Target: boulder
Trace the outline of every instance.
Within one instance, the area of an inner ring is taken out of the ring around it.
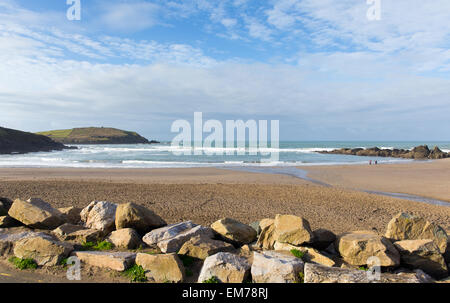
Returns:
[[[180,250],[184,243],[194,237],[200,236],[206,238],[213,238],[213,232],[211,228],[201,226],[197,226],[193,228],[185,231],[171,238],[158,242],[157,246],[158,246],[160,250],[164,253],[178,252]]]
[[[22,223],[9,216],[1,216],[0,219],[0,228],[4,228],[17,227],[22,225]]]
[[[433,150],[431,152],[428,157],[431,159],[443,159],[448,157],[448,154],[439,149],[439,147],[435,146]]]
[[[106,268],[118,271],[123,271],[127,269],[135,263],[136,253],[126,252],[114,252],[92,251],[75,251],[71,255],[78,257],[80,261],[92,266]]]
[[[369,265],[367,260],[371,257],[378,257],[380,261],[380,266],[396,266],[400,264],[400,256],[398,252],[389,240],[371,231],[357,231],[353,232],[345,233],[339,236],[336,241],[336,248],[344,260],[346,262],[352,265]]]
[[[184,243],[180,250],[178,254],[182,255],[186,255],[195,258],[204,260],[206,258],[219,252],[232,252],[235,250],[233,245],[225,242],[199,236],[197,236]]]
[[[440,252],[439,248],[433,240],[429,239],[427,240],[404,240],[393,243],[400,253],[402,263],[411,267],[423,270],[426,273],[439,279],[448,276],[448,269],[443,256]]]
[[[115,217],[117,206],[115,203],[104,201],[93,201],[86,207],[80,212],[81,220],[87,228],[99,230],[105,235],[109,234],[115,227]]]
[[[145,235],[142,240],[149,246],[155,246],[158,242],[172,238],[188,230],[198,226],[191,221],[184,222],[173,224],[153,230]]]
[[[306,263],[304,270],[304,282],[307,283],[422,283],[421,279],[415,274],[394,274],[380,273],[380,279],[376,279],[376,275],[370,272],[354,269],[348,269],[333,267],[329,267],[317,264],[310,263]]]
[[[298,250],[304,253],[304,255],[302,259],[306,262],[311,262],[321,264],[327,266],[334,266],[335,262],[330,258],[322,254],[317,250],[313,248],[307,247],[300,247],[294,246],[289,244],[276,242],[274,246],[274,249],[280,251],[290,251],[294,249]]]
[[[314,231],[313,232],[313,241],[310,245],[315,248],[320,250],[324,250],[328,248],[330,244],[334,243],[336,239],[336,235],[332,232],[328,230],[324,229],[318,229]]]
[[[80,214],[82,209],[80,208],[75,207],[71,206],[72,207],[58,208],[58,210],[62,215],[63,218],[65,222],[73,224],[77,224],[81,221],[81,217]]]
[[[88,229],[82,226],[66,223],[53,230],[52,233],[57,236],[60,240],[65,241],[73,241],[77,243],[94,242],[99,241],[102,237],[102,232],[98,230],[92,229]]]
[[[145,274],[148,280],[152,282],[160,283],[164,283],[168,282],[177,283],[183,282],[185,275],[185,270],[182,262],[179,257],[175,253],[154,255],[142,253],[138,253],[136,257],[136,264],[141,266],[145,270]]]
[[[216,278],[219,282],[224,283],[242,283],[248,279],[250,272],[250,265],[246,258],[240,257],[234,254],[225,252],[220,252],[205,259],[204,263],[201,270],[198,280],[199,283],[201,283],[212,278]]]
[[[310,227],[309,223],[306,219],[299,217],[291,215],[276,215],[274,223],[275,230],[274,232],[274,236],[277,241],[281,243],[286,243],[298,246],[307,243],[311,242],[313,238],[313,234]]]
[[[139,235],[134,229],[130,228],[123,228],[125,229],[120,229],[112,232],[107,239],[110,242],[116,247],[120,248],[133,249],[138,248],[141,244],[141,239]]]
[[[7,198],[0,197],[0,216],[5,216],[7,215],[10,208],[12,204],[12,200],[11,200]]]
[[[408,240],[431,239],[436,243],[439,248],[441,253],[445,253],[448,240],[448,236],[443,228],[420,217],[405,213],[399,213],[391,219],[391,220],[388,224],[385,237],[392,240],[393,242],[401,240]]]
[[[251,267],[251,274],[254,283],[295,283],[300,281],[300,277],[299,274],[303,272],[304,264],[302,260],[293,256],[288,253],[271,251],[265,251],[261,252],[253,252],[253,263]]]
[[[117,208],[115,220],[116,228],[118,229],[127,228],[131,228],[135,229],[139,233],[144,234],[148,232],[153,229],[162,227],[168,224],[160,217],[152,211],[148,209],[143,206],[132,203],[127,203],[125,204],[120,204]]]
[[[217,233],[225,240],[238,245],[242,245],[251,243],[256,240],[257,236],[257,232],[250,226],[242,223],[233,219],[228,218],[224,218],[215,222],[210,227]]]
[[[30,258],[34,260],[38,265],[43,266],[52,266],[57,265],[73,251],[73,247],[71,244],[55,240],[48,237],[42,237],[37,236],[33,237],[27,238],[18,241],[14,247],[14,255],[19,258]]]
[[[266,226],[261,232],[258,239],[257,244],[256,242],[257,247],[264,249],[270,250],[274,248],[273,247],[276,241],[275,234],[275,226],[276,225],[273,224]]]
[[[19,227],[17,228],[7,228],[1,229],[0,236],[0,256],[5,256],[13,254],[13,250],[16,243],[23,239],[34,237],[48,237],[49,239],[53,239],[50,235],[40,232],[35,232],[28,229],[24,227]]]
[[[8,212],[9,216],[26,225],[32,228],[41,229],[53,229],[64,223],[64,221],[59,211],[53,208],[47,203],[40,199],[32,198],[27,201],[23,201],[19,199],[15,200],[12,205]]]
[[[274,223],[274,219],[268,218],[266,218],[259,221],[252,222],[250,225],[257,233],[257,236],[259,236],[263,229],[268,226]]]

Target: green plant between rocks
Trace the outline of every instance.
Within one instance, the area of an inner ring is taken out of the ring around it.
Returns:
[[[124,275],[129,278],[131,282],[145,282],[147,281],[147,277],[145,275],[145,271],[142,267],[142,266],[136,264],[131,267],[123,272],[123,276]]]
[[[212,284],[215,283],[219,283],[221,282],[217,279],[218,278],[214,276],[208,279],[203,281],[202,283]]]
[[[27,258],[23,259],[15,257],[12,257],[7,260],[11,263],[17,268],[21,270],[30,269],[35,269],[37,268],[37,264],[33,259]]]
[[[92,250],[99,251],[110,250],[113,248],[113,244],[107,241],[98,241],[97,243],[91,242],[83,242],[82,245],[84,250]]]
[[[300,259],[301,259],[305,256],[305,252],[301,251],[297,249],[291,249],[290,251],[292,255]]]
[[[299,278],[299,282],[297,283],[304,283],[304,277],[305,279],[304,272],[299,272],[298,276]]]
[[[178,255],[182,262],[185,267],[191,267],[195,260],[193,257],[186,255]]]

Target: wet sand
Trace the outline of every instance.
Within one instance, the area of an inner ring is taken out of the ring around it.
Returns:
[[[397,193],[409,194],[442,200],[450,202],[450,159],[423,162],[421,161],[416,161],[408,163],[396,164],[362,165],[332,166],[320,166],[298,167],[308,171],[308,177],[321,181],[334,186],[352,189],[378,191]]]
[[[423,216],[450,231],[450,207],[435,206],[422,203],[365,193],[341,187],[325,187],[290,176],[241,172],[230,170],[207,168],[186,169],[138,169],[134,170],[118,169],[0,169],[0,196],[27,199],[33,196],[46,200],[56,207],[76,206],[84,207],[93,200],[106,200],[118,203],[133,202],[144,205],[155,211],[170,223],[188,220],[207,225],[222,217],[231,217],[249,223],[267,217],[273,217],[278,213],[302,216],[309,220],[313,228],[326,228],[338,233],[369,228],[384,233],[387,222],[397,213],[403,211]],[[364,169],[353,166],[348,168],[360,171]],[[381,166],[375,168],[388,169]]]

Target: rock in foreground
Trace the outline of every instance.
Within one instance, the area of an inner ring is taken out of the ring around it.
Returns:
[[[26,225],[32,228],[43,229],[53,229],[64,223],[61,213],[55,209],[49,204],[40,199],[32,198],[27,201],[25,201],[18,199],[15,200],[12,205],[8,212],[9,216]]]
[[[230,253],[222,252],[216,254],[209,257],[205,260],[198,279],[198,282],[201,283],[212,278],[216,279],[222,283],[242,283],[248,279],[250,272],[250,265],[246,259]]]
[[[136,257],[136,264],[141,266],[145,270],[145,274],[148,280],[158,283],[164,283],[168,282],[177,283],[183,282],[185,275],[185,270],[183,264],[179,258],[176,253],[167,254],[153,255],[142,253],[138,253]]]
[[[254,252],[253,259],[253,263],[251,269],[252,278],[254,283],[291,283],[300,282],[300,273],[303,272],[304,264],[302,260],[293,256],[288,253],[269,251],[262,252]]]

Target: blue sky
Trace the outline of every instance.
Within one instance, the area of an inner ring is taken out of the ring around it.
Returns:
[[[0,0],[0,122],[2,126],[32,131],[89,126],[109,126],[137,131],[150,138],[165,140],[171,139],[170,126],[175,119],[192,119],[194,111],[203,111],[205,119],[279,119],[281,140],[450,140],[450,21],[450,2],[446,0],[425,1],[413,0],[381,0],[381,20],[374,21],[367,19],[367,10],[372,6],[364,0],[299,0],[253,1],[249,0],[207,1],[81,0],[81,21],[70,21],[66,19],[67,0]]]

